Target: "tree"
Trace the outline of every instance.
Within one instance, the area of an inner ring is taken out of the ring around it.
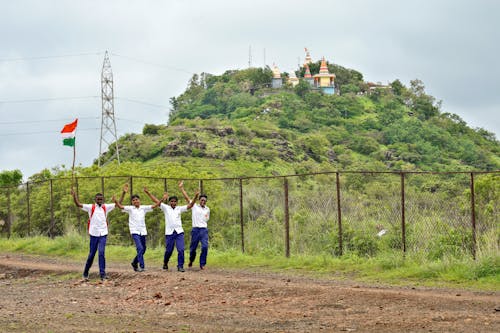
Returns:
[[[0,186],[5,187],[13,186],[17,186],[22,183],[21,182],[23,176],[20,170],[16,169],[17,170],[8,171],[4,171],[0,172]]]
[[[309,91],[310,93],[311,88],[310,84],[304,80],[300,80],[298,85],[294,87],[294,90],[297,95],[303,98]]]
[[[405,88],[404,86],[399,79],[397,79],[390,84],[393,92],[396,96],[401,96]]]

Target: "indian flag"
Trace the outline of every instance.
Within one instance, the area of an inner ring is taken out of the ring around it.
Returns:
[[[63,140],[63,145],[69,146],[73,147],[75,144],[75,134],[78,121],[78,119],[74,119],[76,120],[68,125],[67,123],[61,131],[62,136]]]

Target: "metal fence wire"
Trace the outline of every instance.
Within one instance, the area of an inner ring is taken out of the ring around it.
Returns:
[[[480,256],[497,255],[500,247],[500,171],[481,172],[355,172],[344,171],[282,176],[211,179],[187,179],[182,182],[191,199],[198,189],[209,197],[207,204],[211,210],[209,225],[210,247],[222,250],[239,251],[255,255],[322,255],[339,256],[344,255],[371,256],[390,251],[415,254],[434,259],[450,256]],[[0,187],[0,237],[42,235],[53,237],[75,232],[83,236],[87,233],[88,215],[73,204],[69,188],[74,187],[82,203],[92,203],[96,193],[104,194],[106,203],[112,202],[112,195],[120,198],[124,183],[129,184],[129,191],[122,202],[129,205],[131,194],[138,194],[142,204],[152,204],[151,200],[144,192],[145,187],[159,199],[167,192],[178,197],[179,205],[187,204],[178,186],[180,180],[174,177],[103,176],[95,177],[58,178],[25,183],[15,187]],[[132,244],[128,227],[128,215],[117,211],[109,214],[109,243],[114,244]],[[146,215],[149,246],[164,246],[165,217],[159,208]],[[190,242],[191,212],[182,215],[186,244]]]

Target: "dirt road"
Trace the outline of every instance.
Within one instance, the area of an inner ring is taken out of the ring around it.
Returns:
[[[248,271],[213,269],[202,271],[195,267],[183,273],[175,271],[162,271],[158,266],[141,273],[133,272],[131,267],[108,262],[110,279],[102,284],[97,278],[96,262],[91,270],[91,280],[85,283],[81,278],[82,262],[73,262],[60,259],[7,254],[0,254],[0,332],[299,332],[500,332],[500,299],[497,293],[411,288],[372,287],[349,282],[344,282]]]

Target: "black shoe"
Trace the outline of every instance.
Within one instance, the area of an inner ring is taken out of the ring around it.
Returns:
[[[103,282],[109,279],[110,278],[106,275],[102,276],[101,277],[101,281],[103,281]]]
[[[192,267],[193,263],[191,260],[188,265],[188,267]]]
[[[138,271],[138,265],[133,263],[132,261],[131,266],[132,266],[134,271]]]
[[[89,275],[84,273],[83,273],[82,277],[84,281],[89,281]]]
[[[166,264],[163,265],[163,270],[167,270],[166,271],[168,270],[168,265]]]
[[[137,268],[136,272],[144,272],[145,270],[145,268],[140,267],[138,268]]]
[[[205,266],[200,266],[200,270],[205,270]]]
[[[185,272],[185,269],[182,267],[178,267],[178,271],[181,272]]]

